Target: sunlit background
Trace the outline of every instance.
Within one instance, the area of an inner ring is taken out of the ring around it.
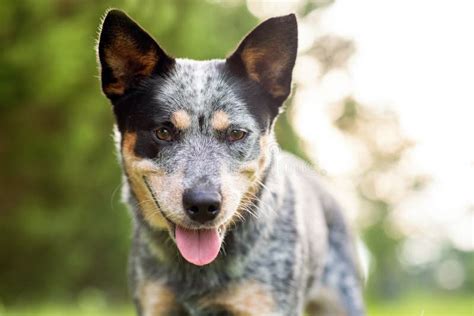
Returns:
[[[23,0],[2,2],[0,13],[0,315],[133,315],[126,286],[126,263],[130,237],[129,217],[120,200],[120,175],[110,134],[113,122],[110,106],[100,93],[94,49],[98,22],[107,7],[117,7],[125,10],[151,32],[163,47],[174,56],[200,59],[221,58],[233,49],[243,35],[264,18],[295,12],[299,21],[299,55],[294,74],[294,92],[277,126],[277,135],[282,146],[312,163],[344,205],[351,223],[360,236],[358,247],[364,272],[369,315],[474,315],[474,123],[474,17],[474,1],[386,0],[200,1],[121,1]]]

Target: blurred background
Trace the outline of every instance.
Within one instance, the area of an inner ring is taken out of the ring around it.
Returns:
[[[271,16],[296,12],[299,19],[299,57],[294,73],[295,88],[286,112],[278,122],[277,135],[282,147],[310,161],[341,200],[354,227],[360,234],[359,248],[366,277],[366,298],[370,315],[473,315],[474,279],[474,93],[474,43],[472,39],[474,3],[469,1],[307,0],[279,1],[230,0],[186,1],[141,1],[9,0],[0,7],[0,315],[133,315],[126,284],[126,266],[130,237],[129,215],[120,201],[121,178],[111,135],[113,120],[110,106],[100,92],[94,47],[101,17],[108,7],[124,9],[156,38],[171,55],[199,59],[221,58],[231,52],[241,38],[260,21]]]

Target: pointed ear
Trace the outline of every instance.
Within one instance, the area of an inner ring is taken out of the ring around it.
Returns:
[[[295,62],[297,51],[297,22],[294,13],[290,15],[272,18],[265,21],[258,26],[244,38],[236,50],[231,56],[227,58],[227,63],[231,70],[245,76],[261,85],[273,98],[283,101],[287,98],[291,90],[291,84],[292,72]]]
[[[98,53],[101,69],[101,78],[103,91],[108,98],[112,99],[123,95],[131,88],[139,83],[141,79],[167,70],[174,64],[174,60],[166,54],[149,34],[145,31],[135,22],[123,12],[119,10],[110,10],[107,14],[103,22],[100,34],[98,48]]]

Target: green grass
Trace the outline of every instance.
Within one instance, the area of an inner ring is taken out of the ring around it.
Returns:
[[[28,307],[4,308],[3,312],[0,309],[0,315],[3,316],[72,316],[135,316],[132,306],[126,306],[128,305],[111,307],[101,306],[95,306],[59,305],[48,304],[49,305],[32,306]]]
[[[432,297],[426,296],[412,296],[400,300],[383,303],[371,301],[368,305],[368,315],[371,316],[468,316],[474,316],[474,302],[473,298],[466,296],[446,296],[436,296]],[[118,306],[106,306],[103,304],[88,303],[84,304],[73,305],[49,304],[37,306],[9,308],[4,307],[0,309],[0,315],[5,316],[99,316],[134,316],[134,312],[132,306],[128,305]]]
[[[368,303],[368,315],[380,316],[384,315],[417,316],[474,316],[474,297],[464,296],[439,296],[415,295],[396,301],[392,301],[383,303],[371,302]]]

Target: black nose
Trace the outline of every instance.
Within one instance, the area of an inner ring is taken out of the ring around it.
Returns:
[[[183,204],[186,212],[191,219],[200,223],[204,223],[213,220],[217,216],[220,211],[221,201],[221,195],[215,190],[190,189],[185,191],[183,195]]]

